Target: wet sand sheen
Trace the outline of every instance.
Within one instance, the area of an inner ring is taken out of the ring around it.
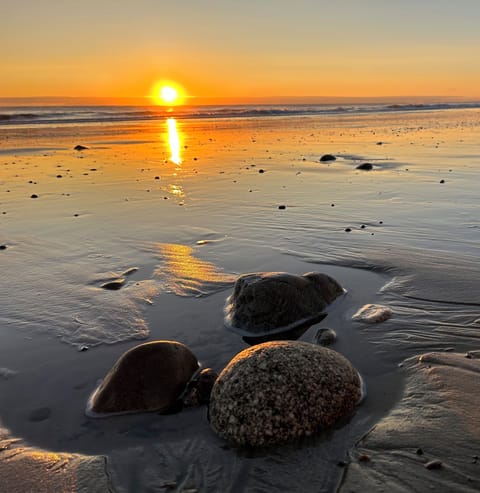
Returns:
[[[2,154],[1,243],[8,247],[0,253],[8,283],[0,287],[1,315],[1,367],[17,373],[1,381],[0,417],[13,434],[47,450],[106,454],[113,485],[137,484],[139,492],[172,480],[180,487],[211,491],[280,490],[286,486],[292,491],[334,490],[344,470],[336,464],[349,461],[347,450],[402,397],[403,376],[396,366],[409,356],[432,350],[468,350],[476,348],[479,300],[476,295],[477,214],[475,181],[479,167],[477,112],[468,111],[374,117],[266,119],[261,121],[185,122],[180,126],[185,144],[181,164],[170,163],[164,128],[157,124],[103,127],[85,126],[81,140],[90,148],[77,154],[78,128],[34,135],[48,151]],[[204,408],[173,416],[139,415],[93,423],[82,414],[88,395],[120,354],[143,338],[180,340],[192,348],[201,361],[219,370],[246,344],[239,337],[224,330],[222,311],[234,274],[259,271],[284,271],[301,274],[314,269],[336,277],[349,292],[329,309],[328,317],[302,335],[302,340],[313,342],[318,327],[333,328],[339,337],[333,347],[351,360],[367,382],[368,396],[351,421],[336,431],[306,443],[244,457],[245,451],[227,450],[209,429]],[[366,303],[387,304],[394,316],[377,326],[366,326],[350,319]],[[9,146],[34,149],[26,132],[9,128]],[[109,282],[136,266],[117,291],[101,289],[102,282]],[[320,155],[332,152],[338,156],[334,163],[319,163]],[[376,167],[369,172],[354,169],[358,164],[369,161]]]

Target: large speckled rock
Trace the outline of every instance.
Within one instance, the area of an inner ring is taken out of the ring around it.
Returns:
[[[361,382],[357,372],[347,359],[335,351],[308,343],[295,341],[276,341],[253,346],[236,355],[218,377],[212,391],[210,399],[209,416],[211,426],[218,435],[238,445],[262,446],[276,444],[303,437],[332,426],[339,418],[352,412],[361,397]]]
[[[190,349],[180,343],[172,341],[153,341],[134,347],[122,355],[108,373],[103,381],[90,399],[87,414],[94,416],[100,416],[106,413],[125,413],[157,410],[161,412],[170,412],[178,406],[179,400],[187,385],[199,367],[197,359]]]
[[[228,328],[247,336],[254,336],[286,331],[309,322],[316,323],[324,308],[344,292],[339,283],[326,274],[314,272],[308,273],[301,276],[285,273],[267,272],[246,274],[238,278],[235,284],[233,293],[227,300],[225,311],[225,323]]]

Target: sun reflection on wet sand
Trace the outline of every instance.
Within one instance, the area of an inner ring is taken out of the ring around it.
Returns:
[[[155,276],[163,282],[168,290],[180,296],[203,296],[229,287],[235,281],[236,276],[224,272],[213,264],[195,257],[193,249],[187,245],[177,244],[158,244],[157,247],[163,261],[161,265],[155,270]]]
[[[182,162],[180,151],[181,147],[180,142],[180,135],[178,131],[177,124],[176,120],[173,118],[169,118],[166,120],[168,132],[168,144],[170,152],[170,160],[175,164],[180,165]]]

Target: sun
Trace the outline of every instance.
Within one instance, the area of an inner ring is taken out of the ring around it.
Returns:
[[[156,83],[153,87],[151,94],[151,97],[156,105],[169,106],[174,106],[183,105],[185,97],[185,92],[183,88],[178,84],[173,82],[168,82],[162,81]]]

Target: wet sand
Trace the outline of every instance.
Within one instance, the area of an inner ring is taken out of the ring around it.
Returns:
[[[421,404],[411,405],[410,392],[424,370],[403,361],[431,351],[464,353],[478,348],[478,227],[477,181],[480,169],[479,110],[448,111],[409,114],[196,121],[177,121],[179,149],[172,149],[165,123],[8,128],[0,136],[0,244],[7,246],[0,253],[4,282],[0,287],[0,394],[0,416],[5,427],[28,444],[48,451],[105,456],[112,491],[149,491],[170,484],[173,490],[224,491],[335,491],[346,471],[345,492],[354,488],[358,451],[352,447],[377,424],[395,427],[397,410],[408,409],[412,423],[423,413]],[[257,453],[229,448],[209,428],[204,407],[169,416],[151,414],[92,420],[83,414],[89,395],[120,354],[144,340],[171,339],[186,343],[204,364],[220,371],[232,356],[247,346],[240,337],[223,328],[223,305],[236,275],[256,271],[283,271],[301,274],[315,269],[336,277],[348,293],[329,308],[328,317],[304,333],[301,340],[313,342],[318,327],[332,327],[339,336],[333,347],[349,358],[365,379],[368,396],[348,423],[313,440]],[[350,319],[367,302],[390,306],[394,316],[379,325],[366,325]],[[446,364],[438,378],[452,383],[455,392],[443,392],[441,399],[451,404],[472,390],[471,379],[453,379],[456,369]],[[471,413],[465,413],[454,448],[479,447],[478,437],[465,431],[474,421]],[[379,459],[375,466],[394,487],[403,488],[402,465],[389,468]],[[382,436],[368,449],[391,447],[395,456],[402,443]],[[409,434],[426,438],[436,425],[429,420]],[[101,284],[124,276],[125,284],[117,291],[101,289]],[[452,476],[438,491],[451,491],[459,476]],[[418,489],[437,471],[426,470],[418,479]],[[435,399],[437,389],[424,384],[425,399]],[[318,162],[326,152],[338,156],[333,163]],[[370,172],[355,169],[363,161],[375,165]],[[367,477],[369,492],[382,487]],[[79,152],[72,149],[79,143],[89,148]]]

